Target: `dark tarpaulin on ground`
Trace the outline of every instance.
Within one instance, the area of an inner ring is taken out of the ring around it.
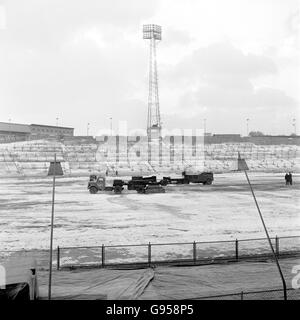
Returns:
[[[112,300],[135,300],[140,296],[153,278],[154,274],[153,269],[126,270],[91,269],[91,270],[54,271],[52,277],[52,299],[67,300],[73,300],[78,299],[82,300],[86,299],[91,300],[103,300],[107,299]],[[39,279],[40,291],[40,299],[47,299],[48,288],[47,286],[48,276],[47,272],[40,272],[41,276]]]
[[[5,286],[5,288],[1,289],[0,290],[0,300],[30,300],[30,291],[28,283],[18,283],[14,284],[10,284]]]
[[[276,266],[272,260],[265,261],[230,263],[217,265],[189,266],[176,266],[131,270],[93,269],[86,270],[80,269],[69,271],[66,270],[54,271],[52,281],[52,295],[53,299],[86,299],[131,300],[143,299],[146,300],[158,300],[195,299],[210,296],[245,292],[250,291],[277,290],[282,288],[281,281]],[[294,276],[291,272],[293,266],[300,263],[298,259],[293,258],[291,259],[281,259],[280,261],[287,283],[291,283],[292,277]],[[39,273],[40,295],[41,299],[47,299],[48,279],[48,274],[45,270]]]
[[[204,297],[222,295],[252,291],[259,291],[281,289],[282,285],[277,268],[274,262],[270,260],[265,261],[251,262],[245,262],[197,266],[177,267],[159,267],[155,269],[154,279],[147,287],[139,297],[139,299],[151,300],[153,299],[157,300],[198,299]],[[287,283],[291,283],[293,275],[291,271],[296,262],[299,264],[299,260],[295,259],[282,259],[280,261]]]
[[[1,266],[4,273],[1,277],[3,278],[4,283],[1,284],[0,291],[0,300],[26,300],[35,299],[38,295],[38,291],[36,271],[36,262],[32,259],[23,258],[19,259],[11,259],[1,264]]]

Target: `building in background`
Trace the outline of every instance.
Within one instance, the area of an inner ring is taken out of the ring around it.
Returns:
[[[26,140],[29,138],[30,134],[30,126],[28,125],[12,123],[0,122],[0,140],[1,142],[20,141]]]
[[[28,125],[24,124],[13,123],[7,122],[0,122],[0,139],[5,139],[5,137],[15,137],[21,139],[26,139],[30,134],[30,128]]]
[[[43,138],[47,138],[51,137],[55,138],[74,137],[74,128],[66,127],[54,126],[34,124],[29,125],[6,122],[0,122],[0,142],[22,141],[26,140]]]
[[[43,125],[36,124],[32,124],[28,127],[30,127],[30,135],[33,136],[44,136],[42,135],[53,137],[70,137],[74,136],[74,128],[66,127],[55,126]]]

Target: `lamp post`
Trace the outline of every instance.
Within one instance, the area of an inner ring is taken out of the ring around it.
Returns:
[[[247,128],[247,137],[249,134],[249,120],[251,119],[247,118],[246,120]]]
[[[251,191],[256,207],[258,211],[261,222],[262,222],[265,233],[272,252],[273,257],[275,261],[279,272],[283,287],[284,296],[284,300],[287,300],[287,293],[286,284],[280,265],[274,249],[271,240],[265,223],[256,198],[250,181],[247,172],[249,169],[245,160],[240,158],[240,154],[238,151],[238,171],[244,171],[245,175]]]
[[[49,273],[48,294],[48,300],[51,300],[51,295],[52,275],[52,263],[53,243],[53,237],[54,217],[54,213],[55,193],[55,185],[56,175],[63,175],[62,167],[61,166],[60,162],[56,162],[56,152],[54,155],[54,162],[51,162],[49,167],[48,176],[53,176],[52,193],[52,202],[51,221],[50,242],[49,263]]]
[[[112,117],[110,117],[110,135],[112,136],[113,135],[112,128]]]
[[[90,123],[88,123],[87,126],[87,136],[89,136],[89,129]]]
[[[203,130],[204,128],[204,137],[206,133],[206,119],[203,119],[204,126]]]
[[[294,128],[294,134],[296,135],[297,134],[296,129],[296,120],[297,119],[293,118],[293,123],[292,124]]]

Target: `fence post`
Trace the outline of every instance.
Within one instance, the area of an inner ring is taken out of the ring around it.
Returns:
[[[244,300],[244,294],[242,290],[241,293],[241,300]]]
[[[280,252],[279,251],[279,239],[277,235],[276,234],[275,241],[276,254],[278,257]]]
[[[60,268],[60,248],[61,247],[57,246],[57,270],[61,269]]]
[[[237,262],[239,258],[238,247],[238,239],[236,239],[235,242],[235,256]]]
[[[193,261],[195,265],[196,262],[196,243],[194,240],[193,245]]]
[[[151,265],[151,244],[149,241],[148,248],[148,264],[150,268]]]
[[[103,243],[102,246],[102,256],[101,254],[102,258],[102,267],[106,266],[105,265],[105,247]]]

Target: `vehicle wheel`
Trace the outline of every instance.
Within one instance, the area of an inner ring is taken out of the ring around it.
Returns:
[[[122,188],[118,187],[115,187],[114,189],[114,193],[119,194],[123,193],[122,192]]]
[[[207,180],[206,184],[209,185],[211,185],[212,184],[212,180]]]
[[[99,190],[95,187],[91,187],[89,190],[91,194],[96,194],[98,191]]]

